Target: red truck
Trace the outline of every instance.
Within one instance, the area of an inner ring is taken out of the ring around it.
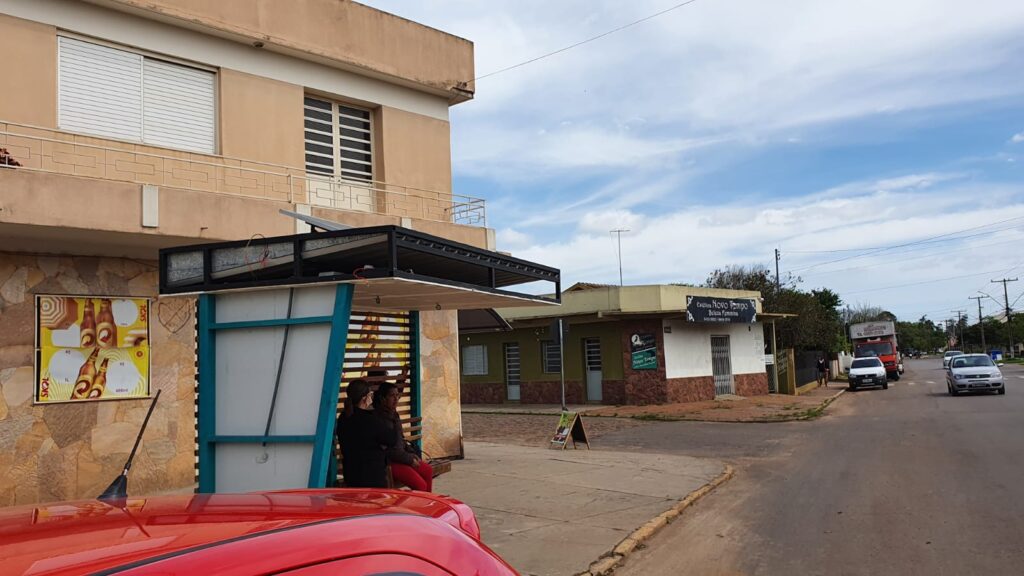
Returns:
[[[850,326],[850,336],[854,349],[854,357],[878,357],[885,367],[888,379],[898,380],[902,371],[902,361],[898,346],[895,325],[893,321],[880,321],[855,324]]]

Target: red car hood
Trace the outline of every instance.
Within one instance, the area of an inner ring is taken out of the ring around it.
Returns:
[[[34,506],[0,508],[0,566],[4,575],[82,574],[119,566],[173,552],[260,533],[333,519],[390,514],[416,515],[440,519],[478,539],[478,527],[468,507],[455,500],[432,494],[404,491],[343,489],[330,489],[236,494],[206,494],[127,499],[123,508],[96,500],[65,502]]]

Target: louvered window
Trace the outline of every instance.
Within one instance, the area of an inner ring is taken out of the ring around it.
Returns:
[[[561,355],[560,344],[550,341],[541,341],[542,370],[546,373],[559,373],[561,370]]]
[[[164,147],[208,153],[216,152],[216,105],[215,74],[209,71],[169,62],[132,52],[67,37],[59,37],[58,123],[61,129],[138,142]]]
[[[370,182],[373,178],[372,157],[371,115],[370,111],[327,100],[307,96],[304,101],[305,133],[305,158],[307,171],[349,180]]]

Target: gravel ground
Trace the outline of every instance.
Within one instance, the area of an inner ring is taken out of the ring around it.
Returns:
[[[462,413],[463,433],[466,440],[546,447],[554,434],[559,419],[559,415],[490,414]],[[648,425],[645,421],[622,418],[585,418],[584,425],[591,443],[601,435],[625,429]]]
[[[828,388],[817,388],[802,396],[782,395],[775,394],[749,397],[733,396],[728,399],[686,403],[639,406],[610,406],[593,410],[591,421],[597,420],[601,417],[634,418],[654,420],[691,420],[717,422],[773,422],[814,418],[822,414],[825,404],[844,389],[834,383]]]

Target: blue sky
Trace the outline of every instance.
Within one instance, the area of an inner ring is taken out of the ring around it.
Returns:
[[[989,279],[1024,274],[1024,3],[1011,1],[875,0],[854,3],[807,0],[701,0],[618,33],[530,65],[478,81],[475,100],[452,108],[454,191],[487,200],[489,226],[498,230],[499,249],[562,268],[565,281],[617,282],[618,272],[611,228],[631,228],[622,241],[626,283],[699,282],[715,268],[731,264],[773,264],[773,249],[782,249],[782,270],[802,277],[802,288],[830,287],[850,304],[876,304],[907,318],[955,316],[955,309],[978,310],[968,297],[991,287]],[[471,0],[373,0],[368,4],[474,41],[478,76],[538,56],[672,6],[675,0],[601,1]],[[927,240],[945,234],[940,240],[872,253],[868,249]],[[1011,301],[1024,290],[1024,280],[1011,288]],[[993,300],[985,300],[986,314],[997,311]]]

